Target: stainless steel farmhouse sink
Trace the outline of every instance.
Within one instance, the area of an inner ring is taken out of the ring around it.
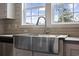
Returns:
[[[44,52],[51,53],[58,53],[58,48],[59,44],[58,46],[59,42],[59,39],[58,38],[61,37],[63,36],[61,35],[60,34],[59,37],[57,36],[59,35],[54,35],[41,34],[35,35],[37,34],[33,35],[35,34],[15,34],[14,36],[15,40],[14,38],[15,46],[15,48],[26,49],[34,51]]]

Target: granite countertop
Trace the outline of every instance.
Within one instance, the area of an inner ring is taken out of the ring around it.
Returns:
[[[37,37],[50,37],[61,38],[65,38],[69,36],[67,35],[58,35],[46,34],[14,34],[14,36],[26,36]]]
[[[52,37],[61,38],[65,38],[69,36],[67,35],[56,35],[44,34],[37,34],[39,35],[33,34],[12,34],[14,35],[10,34],[4,34],[0,35],[0,37],[7,37],[20,36],[27,36],[31,35],[29,36],[40,37]]]
[[[79,37],[68,37],[68,35],[52,35],[48,34],[50,35],[43,34],[45,35],[41,34],[39,35],[35,35],[37,36],[32,35],[35,37],[52,37],[61,38],[65,38],[65,40],[72,41],[79,41]],[[30,34],[15,34],[15,36],[28,36]]]
[[[52,35],[48,34],[50,35],[46,34],[14,34],[14,36],[25,36],[36,37],[58,37],[56,35]]]

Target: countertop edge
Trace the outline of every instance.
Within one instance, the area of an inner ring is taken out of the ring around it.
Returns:
[[[68,37],[66,38],[65,39],[65,40],[70,41],[79,41],[79,38],[77,37]]]
[[[13,37],[13,35],[0,35],[0,37]]]
[[[69,41],[79,41],[79,37],[69,37],[66,35],[60,35],[56,38],[64,38],[64,40]],[[7,34],[3,35],[5,34],[1,35],[0,36],[1,37],[12,37],[17,36],[15,34],[11,35],[12,34],[6,35]],[[22,35],[25,36],[29,36],[27,35]],[[38,37],[40,37],[39,35]],[[53,36],[53,38],[54,38],[54,37]]]

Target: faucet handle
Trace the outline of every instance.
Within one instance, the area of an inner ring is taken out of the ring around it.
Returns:
[[[49,31],[46,31],[46,34],[49,34]]]
[[[44,33],[47,34],[51,33],[50,32],[48,29],[44,29]]]

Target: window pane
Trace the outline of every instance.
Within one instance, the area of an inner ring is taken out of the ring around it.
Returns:
[[[36,8],[34,9],[32,9],[32,17],[34,15],[38,15],[38,9]]]
[[[63,10],[62,5],[63,4],[54,4],[53,7],[54,7],[53,10],[53,14],[54,18],[53,22],[61,22],[63,21],[59,20],[59,16],[63,14],[61,14],[62,12],[62,8]]]
[[[31,11],[32,10],[29,9],[25,10],[25,15],[28,16],[33,16],[31,15]]]
[[[72,22],[73,20],[73,16],[74,18],[73,13],[73,4],[68,3],[64,3],[63,12],[62,13],[63,17],[62,15],[63,19],[62,17],[62,22]]]
[[[75,4],[74,5],[74,12],[79,12],[79,4],[77,3]]]
[[[60,14],[63,10],[63,4],[61,3],[57,4],[54,4],[54,7],[55,11],[60,12]]]
[[[67,12],[63,14],[63,20],[61,21],[68,22],[73,22],[73,16],[74,18],[73,13],[69,12]]]
[[[31,17],[26,17],[26,24],[31,24]]]
[[[29,8],[42,6],[45,6],[45,3],[24,3],[24,7]]]
[[[59,22],[59,18],[58,14],[54,14],[54,18],[53,22]]]
[[[45,6],[45,3],[31,3],[31,6],[34,7],[41,6]]]
[[[25,10],[27,8],[31,8],[31,3],[24,3]]]
[[[38,16],[34,16],[36,17],[32,17],[32,24],[36,25],[37,19],[38,21]]]
[[[72,14],[73,10],[73,4],[66,3],[64,4],[60,3],[62,4],[54,4],[53,7],[54,5],[53,12],[54,10],[53,14],[54,13],[53,17],[54,15],[54,19],[53,22],[72,22],[73,20],[73,12]]]
[[[74,13],[74,21],[79,22],[79,13]]]
[[[39,15],[43,15],[44,17],[45,13],[45,8],[39,8]]]
[[[65,9],[70,12],[73,12],[73,4],[68,3],[64,3],[64,9]]]
[[[24,16],[23,23],[25,24],[29,24],[36,25],[37,19],[38,21],[38,17],[39,15],[42,16],[40,15],[45,16],[45,8],[43,8],[45,5],[45,3],[25,3],[23,6],[23,18]],[[41,20],[40,23],[41,24],[42,24]]]

